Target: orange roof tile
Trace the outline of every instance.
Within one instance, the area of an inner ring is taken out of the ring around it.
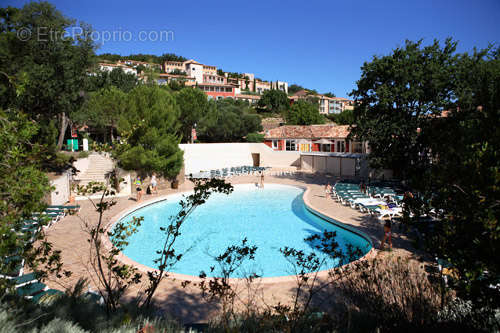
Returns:
[[[308,138],[312,139],[327,138],[346,138],[349,134],[349,126],[347,125],[338,126],[336,125],[326,124],[328,125],[312,125],[308,126],[292,125],[287,125],[271,129],[266,132],[265,137],[267,139],[281,139],[288,138],[293,139]]]

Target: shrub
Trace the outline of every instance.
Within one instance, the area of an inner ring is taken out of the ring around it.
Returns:
[[[78,158],[80,159],[87,158],[89,156],[89,152],[87,151],[80,151],[78,154]]]
[[[264,141],[264,135],[259,133],[255,133],[249,133],[246,137],[247,142],[255,142],[259,143]]]

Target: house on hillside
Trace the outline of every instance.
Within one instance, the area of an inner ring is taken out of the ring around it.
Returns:
[[[195,79],[191,77],[189,77],[185,75],[174,74],[164,73],[159,73],[161,74],[157,74],[157,81],[156,79],[157,84],[161,85],[169,83],[173,81],[182,82],[184,82],[186,86],[194,86],[196,83]]]
[[[130,67],[123,64],[103,63],[99,63],[98,65],[100,70],[102,71],[106,71],[110,72],[114,69],[116,68],[121,69],[127,74],[130,74],[137,75],[137,73],[136,69]]]
[[[217,76],[217,69],[215,66],[205,65],[198,62],[192,59],[183,62],[175,61],[164,61],[163,68],[164,72],[168,74],[173,73],[177,73],[181,72],[186,73],[186,76],[190,78],[194,78],[195,82],[199,84],[203,83],[207,76]]]
[[[349,132],[349,125],[340,126],[333,124],[327,124],[325,125],[311,125],[307,126],[297,125],[286,125],[271,129],[265,132],[264,143],[276,151],[322,152],[335,153],[354,153],[363,154],[367,153],[366,145],[359,142],[354,142],[347,139]]]
[[[301,99],[317,99],[318,101],[319,113],[327,115],[330,114],[338,114],[348,109],[352,109],[353,101],[349,100],[345,98],[337,97],[330,97],[320,94],[312,94],[305,90],[301,90],[289,97],[291,104]]]

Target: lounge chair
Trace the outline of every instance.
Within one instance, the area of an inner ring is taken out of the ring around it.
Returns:
[[[12,270],[4,272],[0,275],[1,278],[17,277],[23,275],[25,262],[23,258],[18,255],[14,255],[12,256],[6,257],[2,259],[4,265],[5,265],[10,269]]]
[[[385,209],[380,209],[380,208],[375,210],[377,214],[379,214],[378,218],[382,220],[383,219],[387,218],[402,217],[402,210],[401,208]]]
[[[16,292],[19,296],[24,297],[30,299],[35,295],[48,289],[48,288],[45,284],[38,282],[32,282],[34,283],[29,283],[17,288],[16,287]]]
[[[5,278],[15,283],[16,288],[18,288],[28,284],[38,282],[38,279],[35,273],[30,273],[19,276]]]

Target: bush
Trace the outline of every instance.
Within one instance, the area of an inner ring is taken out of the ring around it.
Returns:
[[[87,151],[80,151],[78,154],[78,158],[80,159],[87,158],[89,156],[89,152]]]
[[[254,142],[259,143],[264,141],[264,135],[259,133],[255,133],[249,133],[246,137],[247,142]]]

